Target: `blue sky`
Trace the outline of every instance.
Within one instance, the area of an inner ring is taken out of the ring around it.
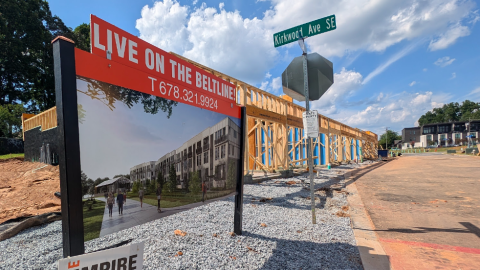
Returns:
[[[168,51],[172,51],[273,93],[282,94],[280,75],[293,58],[300,55],[301,51],[296,43],[275,49],[272,38],[273,33],[332,14],[336,15],[338,25],[336,30],[307,39],[309,52],[317,52],[333,62],[335,74],[335,83],[320,100],[312,103],[312,107],[321,113],[352,126],[380,134],[386,127],[397,131],[415,125],[416,120],[427,111],[446,103],[468,99],[479,102],[480,98],[480,25],[479,2],[470,0],[443,0],[431,1],[409,0],[397,1],[349,0],[332,2],[315,0],[227,1],[175,1],[171,0],[155,1],[49,1],[52,13],[59,16],[70,28],[89,21],[89,14],[93,14]]]

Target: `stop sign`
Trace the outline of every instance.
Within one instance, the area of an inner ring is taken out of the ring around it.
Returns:
[[[309,93],[309,101],[318,100],[323,95],[334,82],[333,69],[333,63],[328,60],[317,53],[307,54],[308,79]],[[305,101],[304,88],[303,59],[303,55],[293,59],[292,61],[282,74],[282,84],[284,93],[299,101]]]

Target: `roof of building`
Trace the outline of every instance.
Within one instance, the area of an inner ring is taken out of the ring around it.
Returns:
[[[131,180],[127,178],[123,177],[117,177],[119,178],[112,179],[105,181],[95,187],[98,187],[96,188],[109,185],[113,184],[118,181],[122,184],[129,183],[131,182]]]
[[[454,124],[463,124],[467,123],[470,121],[455,121],[453,122],[448,122],[434,123],[426,124],[423,126],[436,125],[446,125],[451,124],[449,125]],[[471,120],[470,122],[477,123],[480,123],[480,120]]]

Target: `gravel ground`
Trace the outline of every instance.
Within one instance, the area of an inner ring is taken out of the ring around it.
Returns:
[[[230,236],[233,229],[234,196],[138,226],[86,242],[85,247],[87,253],[127,240],[134,242],[145,241],[144,262],[144,269],[363,269],[348,215],[347,202],[345,192],[328,189],[316,192],[316,212],[317,224],[311,224],[310,191],[301,187],[301,178],[307,180],[308,174],[298,177],[270,180],[255,185],[244,185],[243,236]],[[28,229],[10,239],[0,242],[0,269],[57,269],[57,262],[62,256],[61,221]],[[338,166],[331,170],[321,170],[315,181],[315,188],[332,186],[341,188],[345,183],[345,179],[339,175],[359,165],[353,164]],[[176,229],[187,232],[186,236],[173,235]],[[298,184],[288,185],[287,181],[294,181]],[[184,255],[178,256],[180,250]]]

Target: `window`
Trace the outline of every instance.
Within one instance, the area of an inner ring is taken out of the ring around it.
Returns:
[[[460,139],[461,138],[461,134],[460,133],[456,133],[455,135],[455,139]]]
[[[468,135],[470,135],[472,139],[476,138],[476,132],[470,132],[470,134]]]
[[[434,134],[435,132],[435,127],[433,126],[431,127],[424,127],[423,129],[423,133],[426,134]]]
[[[450,126],[439,126],[439,128],[438,132],[441,133],[448,133],[450,130]]]
[[[224,158],[225,156],[225,144],[221,146],[221,158]]]
[[[207,163],[208,163],[208,151],[204,152],[204,164]]]
[[[208,142],[208,137],[206,137],[203,139],[203,143],[204,147],[206,145],[208,145],[209,141]]]
[[[201,155],[197,155],[197,166],[200,166],[201,164]]]
[[[413,131],[414,136],[415,135],[415,131]]]
[[[228,149],[228,155],[231,155],[231,147],[229,144]]]
[[[233,133],[234,133],[234,138],[237,138],[237,131],[235,129]]]
[[[219,150],[217,146],[215,149],[215,160],[218,160],[219,156]]]
[[[235,149],[233,145],[232,146],[232,156],[234,156],[234,149]]]
[[[196,148],[198,149],[201,148],[201,141],[198,141],[197,144]]]

